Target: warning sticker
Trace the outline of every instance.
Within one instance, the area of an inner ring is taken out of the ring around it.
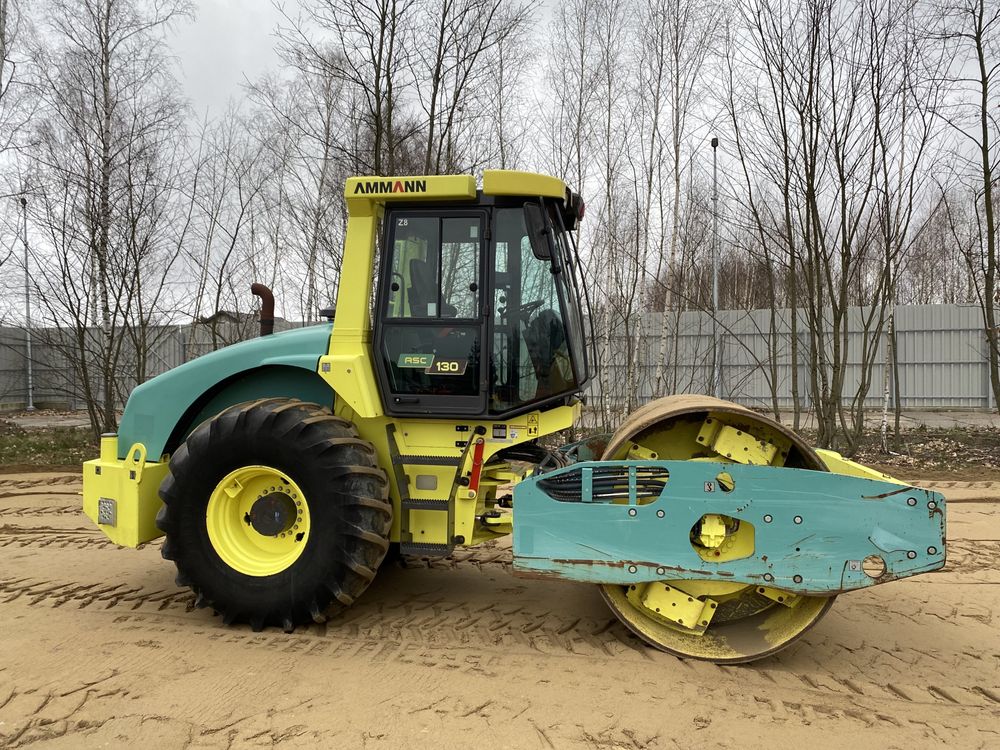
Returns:
[[[539,431],[539,416],[536,414],[529,414],[527,417],[527,435],[529,438],[538,437]]]

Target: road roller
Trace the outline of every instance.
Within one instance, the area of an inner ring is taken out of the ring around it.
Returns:
[[[554,176],[495,170],[481,176],[351,177],[344,186],[348,220],[336,307],[322,311],[323,322],[270,335],[274,321],[261,319],[262,336],[199,357],[135,387],[115,433],[102,436],[99,456],[83,465],[83,512],[116,544],[135,548],[163,536],[161,554],[175,565],[177,585],[191,589],[196,606],[214,609],[225,623],[286,630],[336,617],[363,595],[391,548],[404,556],[447,557],[456,547],[478,545],[512,533],[515,574],[593,585],[625,627],[652,647],[686,658],[725,663],[750,662],[787,648],[821,620],[839,594],[942,568],[945,561],[945,499],[813,446],[783,425],[746,407],[705,396],[679,395],[654,400],[630,415],[615,432],[560,446],[559,434],[580,428],[587,388],[595,367],[586,288],[574,235],[585,211],[583,199]]]

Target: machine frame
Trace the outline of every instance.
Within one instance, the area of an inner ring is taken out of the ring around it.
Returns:
[[[344,188],[348,212],[343,266],[337,296],[335,325],[323,324],[233,345],[157,378],[155,390],[148,383],[137,387],[130,398],[117,435],[103,436],[101,457],[84,465],[84,509],[113,540],[132,547],[160,536],[154,520],[160,505],[156,489],[166,473],[170,455],[197,425],[233,404],[270,397],[291,396],[330,407],[334,413],[355,425],[360,436],[376,448],[379,463],[388,473],[394,514],[390,539],[414,554],[447,554],[456,545],[474,545],[512,531],[512,515],[497,509],[497,489],[520,480],[523,473],[494,458],[499,452],[575,426],[581,412],[580,394],[590,376],[588,358],[575,389],[503,414],[441,415],[440,407],[427,414],[393,414],[384,382],[375,365],[377,322],[372,313],[384,298],[384,284],[375,290],[386,210],[428,209],[436,213],[486,211],[497,202],[530,196],[561,203],[569,219],[580,201],[561,180],[543,175],[512,171],[484,171],[481,191],[472,176],[349,178]],[[115,500],[115,525],[101,522],[100,499]],[[489,249],[480,258],[492,290]],[[481,310],[485,337],[490,336],[490,316]]]
[[[584,212],[582,200],[557,178],[521,172],[486,171],[479,190],[473,176],[351,177],[344,186],[349,219],[334,321],[263,337],[215,351],[136,387],[129,399],[117,434],[102,436],[100,457],[83,464],[83,510],[114,543],[135,547],[167,534],[160,553],[177,565],[179,584],[191,586],[198,604],[219,610],[226,623],[248,620],[255,629],[278,624],[288,631],[349,606],[365,591],[394,542],[403,555],[446,556],[458,545],[474,545],[514,531],[514,569],[523,574],[596,583],[615,615],[643,640],[666,652],[723,663],[747,662],[776,652],[802,636],[825,614],[837,594],[940,568],[945,562],[945,500],[938,494],[912,487],[829,451],[815,450],[786,426],[742,406],[705,396],[670,396],[647,403],[625,419],[615,433],[553,451],[538,440],[577,425],[591,368],[584,343],[579,260],[566,239]],[[503,385],[490,354],[496,344],[497,240],[493,218],[511,206],[522,206],[517,264],[548,261],[549,317],[543,320],[534,301],[525,304],[524,282],[505,261],[506,287],[517,316],[502,314],[509,378]],[[457,243],[478,246],[473,310],[446,314],[442,286],[446,217],[480,217],[476,230]],[[428,273],[431,240],[408,236],[400,249],[386,216],[438,217],[437,290],[433,309],[423,296],[424,313],[400,320],[418,278]],[[439,356],[433,337],[423,350],[391,352],[383,343],[391,325],[443,334],[479,329],[476,356],[456,359],[440,341],[446,374],[431,369]],[[409,399],[389,387],[392,365],[425,369]],[[440,383],[474,365],[475,396]],[[397,256],[409,271],[389,270]],[[521,381],[524,361],[532,371]]]

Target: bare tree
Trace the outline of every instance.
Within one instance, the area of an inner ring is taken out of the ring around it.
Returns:
[[[295,76],[286,82],[270,76],[250,87],[251,100],[257,105],[255,117],[260,145],[270,156],[277,170],[264,203],[270,210],[263,215],[272,229],[273,245],[269,252],[282,256],[282,282],[287,294],[293,291],[305,321],[314,320],[321,298],[330,299],[338,277],[342,259],[343,225],[340,219],[341,187],[348,171],[342,154],[347,148],[341,128],[344,117],[340,109],[343,92],[343,82],[324,71],[307,68],[293,68]]]
[[[246,291],[254,280],[255,248],[251,238],[267,186],[275,177],[277,166],[272,154],[260,151],[260,141],[251,134],[248,117],[237,106],[231,106],[218,121],[207,125],[202,135],[204,165],[196,198],[197,214],[191,242],[185,251],[190,269],[194,272],[193,317],[207,332],[211,351],[244,337],[242,328],[230,333],[227,318],[240,313],[241,301],[250,302]]]
[[[424,21],[414,31],[415,52],[409,60],[414,84],[426,122],[425,131],[426,149],[423,170],[426,174],[459,171],[465,167],[457,150],[460,141],[456,136],[464,123],[481,120],[474,93],[497,73],[488,63],[504,59],[496,54],[511,42],[522,41],[531,14],[532,2],[505,3],[498,0],[424,0],[416,5],[415,11]],[[509,66],[511,56],[508,50],[507,61]]]
[[[302,19],[289,20],[289,26],[278,31],[285,48],[296,50],[298,68],[311,68],[315,73],[338,78],[353,90],[357,116],[365,137],[357,142],[353,160],[355,173],[384,174],[399,174],[407,143],[418,130],[404,113],[407,88],[411,85],[408,69],[417,0],[304,0]]]
[[[937,6],[937,24],[934,36],[941,41],[953,64],[946,76],[953,95],[946,107],[942,108],[941,115],[958,137],[955,159],[954,179],[971,195],[971,214],[975,219],[975,241],[965,245],[965,257],[977,300],[982,310],[989,365],[989,376],[995,404],[1000,410],[1000,320],[998,314],[1000,287],[1000,194],[995,185],[1000,169],[1000,6],[986,0],[945,0]]]
[[[803,305],[807,336],[808,385],[822,446],[840,442],[851,453],[863,431],[866,404],[888,314],[894,299],[896,272],[917,231],[913,218],[929,176],[928,153],[936,138],[933,117],[939,97],[933,74],[934,61],[923,54],[916,7],[883,2],[810,2],[761,0],[744,9],[730,58],[730,97],[728,107],[743,174],[745,204],[766,262],[772,258],[770,247],[779,248],[786,278],[787,298],[793,312]],[[798,361],[798,312],[790,314],[793,363]]]
[[[30,82],[25,73],[25,29],[27,22],[23,9],[8,0],[0,0],[0,198],[17,200],[26,186],[17,168],[16,155],[28,144],[29,126],[34,107],[34,97],[30,97]],[[0,211],[0,269],[12,259],[21,232],[20,207],[16,203],[10,203],[15,210]],[[5,311],[0,309],[0,317]]]
[[[30,78],[26,74],[28,63],[25,39],[28,23],[23,6],[8,0],[0,0],[0,159],[12,152],[18,152],[26,146],[29,133],[28,125],[34,112],[36,98],[33,94]]]
[[[164,154],[176,147],[171,140],[180,128],[183,111],[166,59],[162,33],[170,22],[186,13],[190,7],[180,0],[152,5],[130,0],[51,0],[45,20],[47,45],[36,50],[43,116],[38,122],[39,147],[33,153],[44,198],[37,220],[49,240],[38,284],[51,322],[58,327],[69,323],[68,353],[82,385],[93,429],[96,433],[114,431],[120,390],[117,380],[124,349],[126,324],[136,313],[147,320],[154,311],[136,306],[146,293],[142,282],[152,274],[169,272],[170,264],[153,258],[161,249],[163,191],[151,180],[168,180],[163,171]]]
[[[682,152],[686,145],[690,149],[690,123],[698,94],[704,92],[707,78],[706,63],[712,50],[719,18],[714,7],[700,0],[654,0],[649,3],[647,29],[655,45],[658,40],[662,47],[654,53],[658,82],[666,91],[666,133],[661,135],[659,122],[654,128],[655,138],[668,141],[669,162],[666,168],[671,178],[669,244],[665,255],[660,248],[656,277],[665,276],[672,279],[677,266],[682,228],[684,161]],[[656,367],[654,392],[661,395],[667,388],[666,371],[670,339],[673,286],[667,286]],[[673,317],[673,351],[676,359],[678,329],[677,318]],[[667,185],[660,185],[660,220],[664,223],[662,196],[667,190]],[[656,100],[663,95],[657,92]]]

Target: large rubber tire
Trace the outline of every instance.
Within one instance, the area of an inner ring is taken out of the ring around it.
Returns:
[[[247,620],[256,631],[273,624],[291,632],[297,624],[321,622],[352,604],[370,584],[388,548],[392,514],[386,474],[378,467],[374,446],[360,439],[353,425],[320,406],[287,399],[267,399],[235,405],[197,427],[170,459],[169,473],[159,489],[163,505],[156,523],[166,535],[161,556],[176,563],[178,585],[187,585],[196,593],[196,605],[211,607],[223,616],[225,624]],[[300,488],[310,519],[310,532],[298,557],[282,571],[267,575],[248,575],[225,562],[211,542],[207,513],[210,499],[225,477],[244,466],[269,466],[290,478]]]

